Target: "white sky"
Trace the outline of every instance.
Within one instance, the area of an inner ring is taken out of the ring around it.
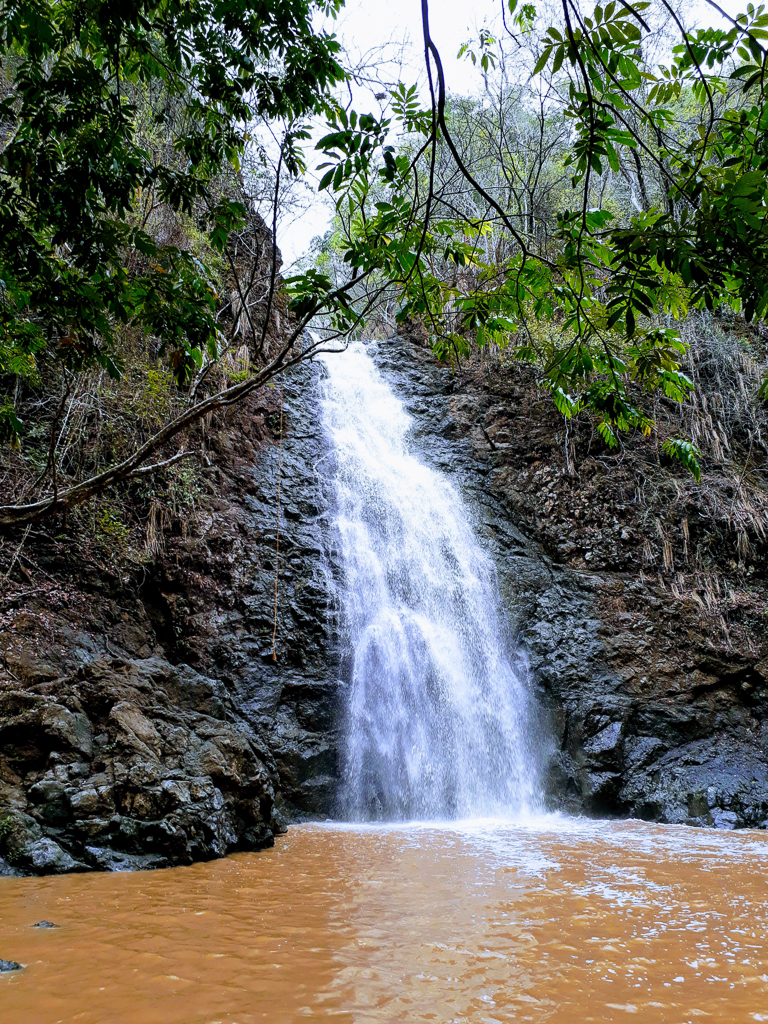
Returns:
[[[424,78],[423,48],[420,0],[347,0],[346,6],[335,23],[328,22],[354,60],[385,44],[392,58],[402,55],[406,62],[398,74],[397,64],[381,60],[381,73],[383,80],[393,82],[400,78],[409,85]],[[471,93],[479,86],[479,74],[467,60],[457,61],[456,56],[461,45],[473,36],[475,24],[482,25],[484,17],[493,18],[500,9],[500,0],[432,0],[430,7],[430,29],[443,61],[450,91]],[[311,204],[304,214],[282,225],[278,232],[278,244],[283,255],[285,272],[290,264],[306,252],[313,237],[324,233],[330,223],[330,211],[320,200]],[[360,112],[378,112],[378,105],[371,92],[355,89],[353,107]]]
[[[382,59],[380,71],[383,79],[390,82],[400,78],[408,84],[423,80],[424,67],[420,0],[348,0],[333,29],[353,58],[361,56],[384,44],[392,44],[387,49],[392,56],[401,51],[401,43],[407,44],[401,52],[406,61],[399,73]],[[449,91],[468,94],[480,88],[480,72],[467,60],[456,60],[461,44],[477,36],[477,29],[486,21],[490,22],[499,17],[503,0],[430,0],[430,31],[441,55]],[[325,232],[330,222],[330,213],[321,201],[310,201],[306,213],[283,224],[278,231],[278,242],[284,258],[284,273],[291,263],[306,252],[313,237]],[[680,4],[686,15],[702,25],[723,25],[722,18],[703,0],[691,0],[690,4]],[[378,106],[369,91],[355,89],[352,104],[359,112],[376,111]],[[719,6],[732,15],[746,9],[747,0],[717,0]]]

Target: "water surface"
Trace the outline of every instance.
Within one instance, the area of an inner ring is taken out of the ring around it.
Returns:
[[[8,1024],[242,1024],[327,1019],[345,1022],[600,1022],[636,1020],[649,1024],[768,1021],[768,836],[758,832],[727,833],[629,822],[599,823],[550,818],[521,824],[482,822],[403,826],[304,826],[291,828],[272,850],[189,867],[137,874],[96,874],[36,879],[0,879],[0,956],[27,964],[22,974],[0,976],[0,1018]],[[55,930],[35,930],[30,926],[44,918],[62,926]]]

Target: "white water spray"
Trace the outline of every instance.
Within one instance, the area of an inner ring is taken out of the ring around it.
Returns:
[[[509,815],[537,808],[538,785],[525,667],[511,658],[503,640],[492,564],[475,539],[466,509],[453,484],[410,452],[410,418],[361,344],[327,358],[322,407],[324,424],[335,460],[335,520],[343,574],[341,601],[349,642],[342,811],[351,820],[405,820]]]

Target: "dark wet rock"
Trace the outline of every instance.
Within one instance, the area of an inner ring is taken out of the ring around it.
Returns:
[[[44,834],[43,829],[38,821],[29,815],[12,810],[5,820],[0,842],[5,859],[12,867],[25,873],[38,874],[68,873],[86,869],[85,865],[77,860],[52,837]]]
[[[170,866],[174,861],[165,856],[158,854],[131,854],[106,847],[86,846],[83,852],[89,865],[94,869],[108,871],[127,871],[157,869]]]
[[[13,961],[8,961],[0,959],[0,973],[5,973],[23,969],[23,965]]]
[[[4,858],[0,857],[0,877],[12,877],[16,876],[20,873],[9,864]]]
[[[67,873],[84,869],[85,865],[77,861],[54,840],[44,836],[37,840],[26,844],[16,860],[16,864],[37,874]]]
[[[44,708],[41,715],[41,727],[54,741],[58,740],[65,746],[88,757],[92,755],[92,732],[90,720],[83,713],[71,711],[67,708],[53,703]]]
[[[59,928],[60,926],[52,922],[45,920],[43,920],[38,922],[33,925],[34,928],[45,929],[52,929]]]
[[[739,815],[736,812],[723,810],[719,808],[714,808],[711,813],[712,821],[715,828],[729,830],[737,828],[742,822]]]
[[[163,867],[269,846],[293,819],[327,816],[332,810],[338,772],[336,730],[337,707],[330,586],[324,551],[323,517],[326,501],[317,467],[325,453],[318,426],[316,385],[320,366],[297,367],[284,381],[282,479],[276,659],[272,659],[278,478],[279,392],[269,388],[237,410],[226,430],[208,437],[217,459],[207,469],[211,492],[184,534],[166,534],[163,554],[143,568],[135,585],[78,564],[73,580],[81,590],[62,605],[38,603],[0,618],[0,637],[8,673],[0,669],[0,857],[10,873],[40,874]],[[50,556],[45,570],[64,579],[70,567]]]
[[[621,760],[621,735],[623,726],[623,722],[617,721],[606,726],[585,742],[583,748],[586,759],[593,764],[607,764],[618,765]]]

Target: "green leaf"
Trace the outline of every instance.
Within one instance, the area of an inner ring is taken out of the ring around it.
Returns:
[[[618,446],[618,440],[612,427],[605,421],[602,421],[597,424],[597,430],[610,449]]]
[[[552,46],[546,46],[535,65],[532,73],[534,76],[539,74],[546,65],[552,51]]]
[[[665,454],[677,460],[691,472],[698,483],[701,477],[701,453],[695,444],[684,439],[670,438],[663,443],[662,448]]]

